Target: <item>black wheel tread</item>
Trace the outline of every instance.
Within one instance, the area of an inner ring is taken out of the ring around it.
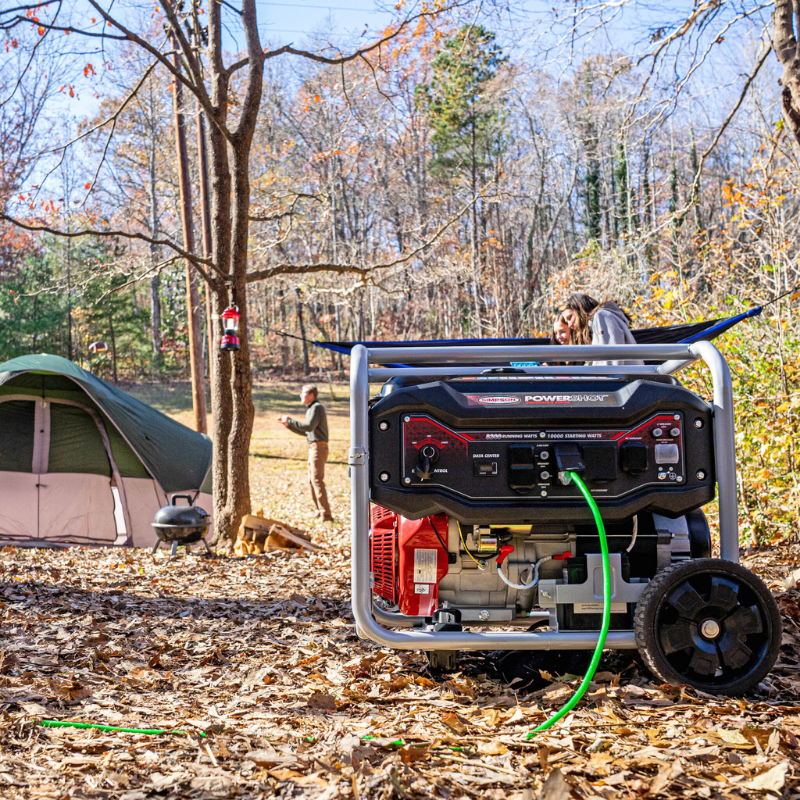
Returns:
[[[651,580],[640,596],[636,606],[634,617],[634,632],[637,648],[646,666],[653,674],[666,683],[670,682],[666,675],[662,674],[654,662],[644,634],[645,628],[645,616],[654,595],[660,594],[662,585],[667,582],[668,577],[682,567],[683,561],[672,564],[656,574]]]
[[[674,563],[657,573],[643,591],[636,606],[634,617],[634,634],[637,647],[646,666],[657,677],[667,683],[676,684],[675,679],[661,669],[654,658],[655,654],[648,639],[649,635],[648,618],[653,603],[657,603],[665,593],[664,590],[675,573],[683,571],[700,572],[705,565],[710,571],[716,568],[730,569],[746,580],[754,580],[763,587],[765,595],[764,600],[770,608],[764,610],[778,626],[773,632],[773,641],[762,666],[755,672],[755,676],[742,681],[739,686],[735,686],[728,694],[742,694],[755,687],[768,673],[777,658],[780,645],[782,626],[776,601],[767,587],[759,578],[741,565],[719,559],[706,558]],[[702,690],[711,693],[717,693],[707,687]],[[686,565],[696,565],[694,570]]]

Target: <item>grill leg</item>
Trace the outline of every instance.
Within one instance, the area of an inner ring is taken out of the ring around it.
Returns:
[[[157,540],[153,547],[150,554],[154,554],[158,551],[161,541],[162,540],[158,539]]]
[[[171,556],[175,556],[177,552],[178,547],[178,543],[177,541],[173,541],[171,545],[170,554]]]
[[[203,544],[208,555],[213,555],[211,550],[210,549],[208,544],[205,539],[200,539]]]

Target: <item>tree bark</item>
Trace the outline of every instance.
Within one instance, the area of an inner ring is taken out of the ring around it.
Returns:
[[[214,115],[209,128],[212,257],[215,269],[209,284],[214,315],[221,315],[229,302],[238,305],[241,316],[239,330],[240,350],[223,352],[219,348],[220,328],[214,326],[213,361],[213,473],[216,540],[225,542],[230,550],[242,516],[250,512],[249,449],[254,415],[249,347],[246,273],[247,269],[250,195],[249,156],[262,93],[264,59],[257,32],[255,0],[242,0],[242,21],[246,36],[249,61],[245,94],[240,100],[238,127],[226,136],[228,115],[230,72],[224,68],[220,4],[212,3],[209,8],[208,55]]]
[[[800,142],[800,50],[795,34],[795,27],[800,21],[796,19],[795,7],[792,0],[776,0],[773,15],[772,47],[783,68],[783,74],[779,81],[783,87],[782,96],[782,109],[784,118],[790,131],[797,141]]]
[[[301,298],[300,290],[296,288],[296,310],[301,341],[303,361],[304,376],[308,376],[310,372],[308,345],[306,338],[304,318],[303,315],[303,306]]]
[[[281,356],[282,371],[281,375],[285,378],[289,371],[290,350],[287,337],[282,336],[280,348]],[[286,294],[285,287],[281,287],[279,306],[282,330],[285,332],[288,325],[286,309]]]
[[[157,143],[155,130],[153,126],[149,129],[150,137],[148,144],[148,161],[150,204],[150,234],[153,239],[157,239],[159,224],[158,201],[156,189],[156,163]],[[156,271],[151,278],[150,286],[151,290],[151,337],[154,362],[161,359],[161,339],[160,335],[161,315],[160,292],[160,274]],[[150,246],[151,265],[154,270],[159,261],[159,246],[152,242]]]
[[[471,208],[471,234],[470,243],[471,265],[473,280],[473,288],[476,330],[474,335],[478,338],[482,338],[481,305],[480,301],[481,287],[480,263],[477,238],[478,234],[477,225],[477,203],[476,194],[477,190],[476,159],[476,149],[475,112],[473,107],[473,115],[471,125],[471,176],[470,174],[472,199]]]
[[[112,372],[114,385],[117,385],[118,381],[117,354],[115,334],[113,323],[113,313],[109,311],[109,329],[111,341],[112,359]]]
[[[198,101],[196,105],[196,123],[198,158],[198,166],[200,190],[203,256],[207,258],[212,255],[211,219],[210,214],[210,197],[209,193],[205,123],[203,112]],[[212,373],[213,369],[213,359],[212,355],[214,339],[213,334],[213,315],[211,293],[206,285],[205,290],[205,301],[208,355],[208,367],[209,385],[213,387]]]
[[[202,339],[201,312],[199,298],[199,276],[188,259],[185,264],[186,278],[186,297],[188,324],[189,352],[195,429],[202,433],[207,433],[207,419],[204,375],[202,353]],[[178,160],[184,247],[188,253],[195,253],[195,247],[192,214],[192,199],[184,115],[182,111],[182,84],[176,79],[174,85],[174,98],[175,128]],[[181,64],[176,52],[173,56],[173,62],[177,69]]]

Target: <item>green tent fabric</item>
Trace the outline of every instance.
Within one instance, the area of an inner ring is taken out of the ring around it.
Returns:
[[[17,400],[4,404],[0,418],[0,441],[3,445],[0,449],[0,471],[26,472],[30,470],[33,456],[33,436],[28,433],[33,430],[35,416],[33,403]]]
[[[188,428],[62,357],[43,354],[17,357],[0,365],[0,393],[17,393],[32,394],[41,388],[41,396],[63,396],[66,400],[78,389],[89,397],[112,425],[106,425],[115,460],[123,476],[142,477],[142,464],[166,493],[191,490],[210,491],[210,468],[212,456],[212,444],[209,438]],[[96,430],[79,410],[66,407],[57,412],[63,416],[59,428],[64,441],[51,441],[52,472],[67,467],[58,463],[60,450],[75,452],[74,442],[82,438],[85,463],[71,471],[97,473],[106,471],[105,455],[96,439]],[[18,413],[22,415],[32,413],[21,404]],[[26,453],[21,459],[30,465],[30,455]]]

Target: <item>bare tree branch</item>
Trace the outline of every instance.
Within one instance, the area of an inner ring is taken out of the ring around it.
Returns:
[[[139,275],[131,279],[125,283],[115,287],[104,293],[97,301],[100,302],[112,294],[117,293],[126,288],[139,282],[153,272],[159,270],[176,262],[181,260],[181,256],[174,256],[152,266]]]
[[[770,54],[771,48],[767,46],[746,81],[737,101],[717,131],[711,142],[701,155],[698,162],[698,168],[693,180],[690,192],[690,201],[686,207],[686,211],[695,202],[699,182],[705,161],[717,144],[744,101],[750,87]]]
[[[344,56],[334,57],[329,57],[308,51],[295,48],[290,44],[264,53],[264,61],[287,53],[300,56],[321,63],[332,65],[338,65],[350,62],[363,57],[393,40],[408,28],[412,23],[421,19],[435,17],[469,4],[470,0],[462,0],[459,2],[455,2],[443,8],[421,12],[405,19],[401,22],[396,30],[367,46]],[[243,59],[228,67],[227,72],[231,74],[248,63],[248,59]]]
[[[434,244],[441,236],[471,208],[477,196],[463,205],[454,216],[447,220],[434,232],[432,236],[413,250],[389,262],[364,266],[360,266],[352,264],[333,264],[329,263],[297,265],[291,264],[284,264],[247,273],[247,282],[251,283],[279,275],[327,272],[338,274],[357,274],[363,277],[375,271],[388,269],[407,263]]]
[[[79,231],[66,232],[48,225],[27,223],[12,217],[4,213],[0,213],[0,219],[28,231],[47,233],[63,238],[76,238],[86,236],[96,236],[110,238],[123,238],[142,241],[148,243],[168,247],[177,253],[179,257],[190,261],[206,281],[211,281],[210,277],[204,267],[210,267],[223,278],[227,277],[216,266],[210,258],[203,258],[189,253],[168,239],[157,239],[138,232],[133,233],[119,230],[87,229]]]
[[[322,202],[322,200],[318,195],[309,193],[297,193],[295,194],[288,210],[265,215],[250,215],[248,219],[252,222],[267,222],[280,220],[288,216],[292,216],[296,205],[300,199],[313,199]]]

